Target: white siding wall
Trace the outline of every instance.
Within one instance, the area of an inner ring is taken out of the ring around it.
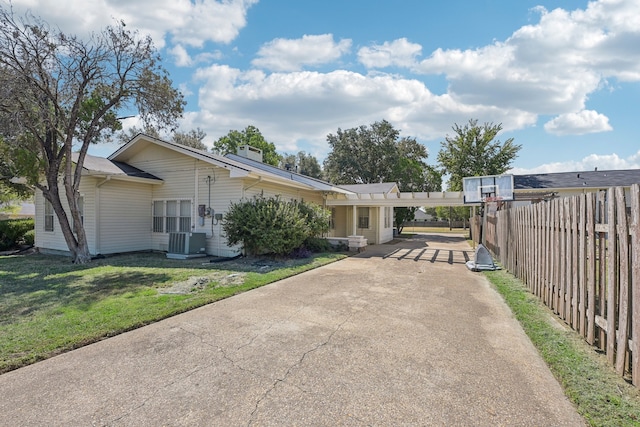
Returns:
[[[240,251],[240,247],[228,247],[226,239],[222,230],[222,221],[217,220],[213,217],[205,218],[203,224],[198,214],[198,205],[204,205],[212,208],[214,213],[226,215],[231,202],[240,200],[242,192],[242,180],[230,178],[228,170],[200,162],[197,169],[197,197],[194,204],[195,216],[195,231],[207,233],[207,254],[226,257],[237,255]]]
[[[151,192],[152,186],[148,184],[143,184],[121,181],[111,180],[98,188],[99,208],[97,214],[99,222],[98,241],[98,253],[105,254],[146,250],[151,249]]]
[[[45,199],[40,191],[36,191],[35,198],[35,246],[44,250],[68,252],[68,247],[64,238],[58,219],[54,213],[54,232],[48,232],[44,230],[44,213]],[[86,177],[82,178],[79,190],[84,202],[84,226],[87,237],[90,252],[92,255],[96,254],[96,223],[95,219],[96,205],[95,188],[96,178]],[[61,195],[63,205],[70,218],[68,205],[62,183],[60,183]]]
[[[394,217],[393,208],[390,209],[389,227],[385,227],[385,207],[380,207],[379,210],[379,221],[378,221],[380,229],[378,235],[378,244],[382,244],[393,240],[393,221]]]
[[[151,204],[153,200],[190,200],[192,204],[192,227],[194,226],[195,210],[197,206],[195,202],[195,175],[197,160],[168,149],[154,145],[149,145],[148,148],[137,154],[126,162],[129,164],[163,179],[163,184],[153,186],[149,201],[146,210],[145,217],[149,222],[148,232],[150,237],[150,249],[164,251],[168,250],[168,233],[152,233],[152,209]]]
[[[345,206],[338,206],[334,207],[335,211],[335,215],[334,222],[335,225],[333,230],[330,230],[330,236],[335,237],[347,237],[348,233],[348,213],[349,209]]]
[[[243,191],[244,198],[249,199],[256,195],[262,194],[266,197],[280,196],[284,200],[304,200],[304,201],[318,204],[322,206],[323,202],[322,195],[316,192],[285,187],[277,184],[261,182],[256,184],[256,180],[250,180],[246,179],[243,187],[247,189]]]

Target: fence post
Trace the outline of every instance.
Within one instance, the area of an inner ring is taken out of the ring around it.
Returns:
[[[607,344],[606,349],[607,359],[613,366],[615,359],[616,331],[616,296],[617,282],[616,267],[617,253],[616,218],[616,200],[614,188],[607,189],[607,285],[607,310],[606,314],[607,326]]]
[[[619,263],[617,261],[619,290],[618,315],[618,330],[617,339],[616,362],[615,366],[618,374],[623,376],[625,369],[625,365],[628,343],[629,315],[628,317],[629,303],[629,255],[628,251],[629,233],[627,222],[625,197],[623,187],[616,187],[617,234],[619,245]]]
[[[632,345],[631,349],[632,355],[632,361],[631,365],[632,375],[632,383],[636,386],[640,386],[640,186],[637,184],[633,184],[630,189],[631,211],[631,225],[630,225],[632,249],[631,288],[632,314],[631,313],[632,327],[631,333],[632,339]]]

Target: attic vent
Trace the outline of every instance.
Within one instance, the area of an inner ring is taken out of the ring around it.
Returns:
[[[261,162],[263,161],[263,154],[261,149],[248,145],[244,145],[239,147],[238,146],[237,155],[253,160]]]

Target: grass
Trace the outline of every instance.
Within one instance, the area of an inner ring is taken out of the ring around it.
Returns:
[[[130,255],[122,255],[94,261],[87,265],[72,265],[67,257],[37,255],[0,257],[0,374],[52,356],[159,320],[317,267],[344,258],[341,254],[322,254],[306,259],[267,263],[260,266],[231,262],[209,263],[202,259],[182,260],[169,260],[163,254],[146,253]]]
[[[529,337],[579,412],[591,426],[612,426],[620,427],[640,425],[640,391],[615,374],[613,369],[595,349],[589,346],[578,334],[567,327],[559,320],[534,296],[530,294],[520,281],[506,271],[485,272],[488,278],[505,300]]]

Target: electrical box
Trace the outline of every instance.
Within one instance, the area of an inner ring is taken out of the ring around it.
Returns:
[[[206,216],[206,207],[204,204],[200,204],[198,207],[198,215],[203,218]]]
[[[214,216],[215,220],[219,221],[223,219],[223,214],[221,213],[216,213]]]

